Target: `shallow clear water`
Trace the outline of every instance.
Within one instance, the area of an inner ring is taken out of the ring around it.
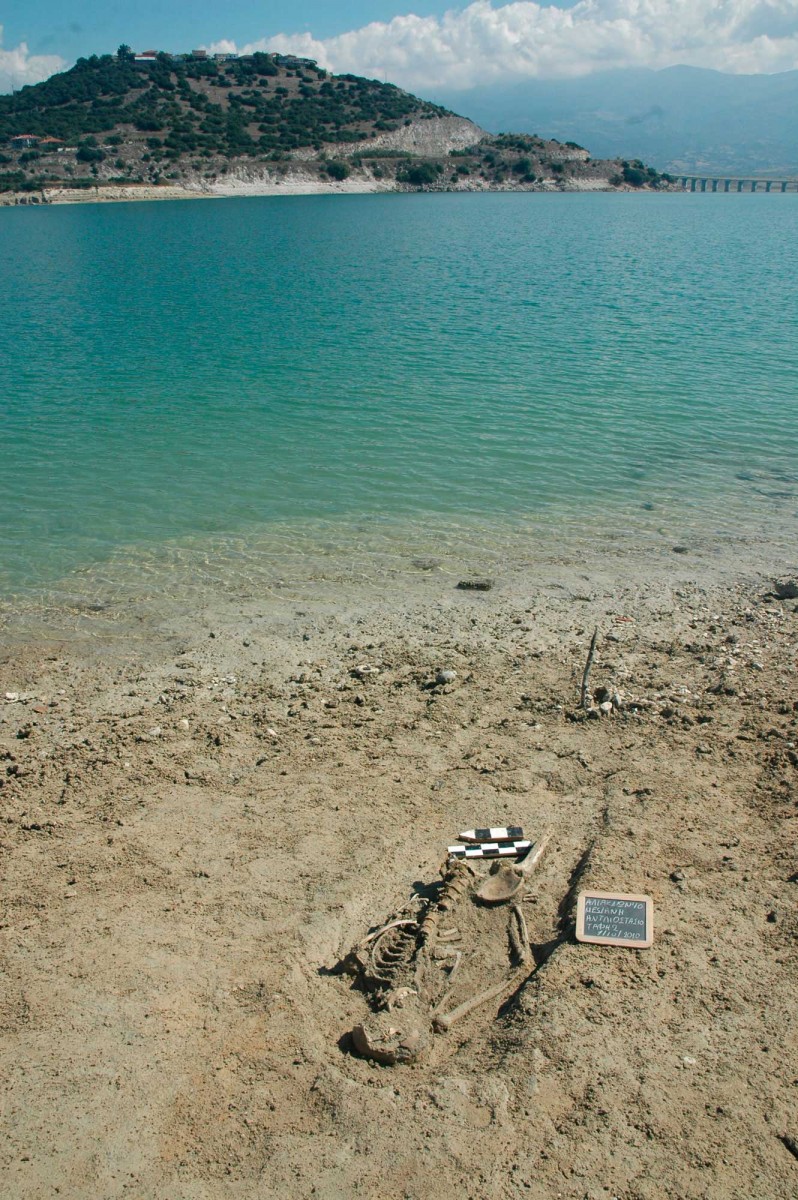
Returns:
[[[798,205],[792,196],[512,195],[494,194],[275,198],[0,210],[0,269],[4,281],[0,330],[0,597],[66,586],[75,572],[94,572],[106,582],[159,561],[235,559],[306,545],[331,554],[350,543],[366,548],[435,546],[437,540],[501,546],[512,537],[654,538],[792,537],[798,511]]]

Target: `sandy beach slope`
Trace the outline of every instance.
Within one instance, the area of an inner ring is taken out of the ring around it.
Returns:
[[[194,1200],[340,1197],[607,1200],[792,1200],[798,1187],[795,1045],[798,600],[775,599],[765,578],[709,586],[682,569],[667,578],[621,586],[594,580],[471,593],[431,578],[426,600],[335,608],[286,602],[274,612],[252,599],[224,615],[200,612],[158,647],[98,638],[6,645],[0,672],[0,803],[3,818],[2,1191],[5,1196]],[[460,828],[508,822],[554,831],[552,845],[522,902],[535,960],[517,978],[509,966],[505,910],[469,910],[453,1004],[504,978],[514,980],[505,997],[474,1010],[411,1066],[378,1066],[352,1053],[350,1030],[369,1016],[368,1000],[336,966],[353,944],[437,878],[444,849]],[[643,952],[578,945],[569,934],[570,894],[582,863],[580,886],[651,894],[657,915],[654,947]],[[590,686],[620,696],[620,708],[597,719],[573,719],[587,646],[595,624],[601,632]],[[440,667],[457,672],[453,683],[430,687]]]

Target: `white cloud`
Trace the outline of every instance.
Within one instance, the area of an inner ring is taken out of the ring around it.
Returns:
[[[449,87],[460,88],[512,78],[576,76],[603,69],[637,66],[660,68],[681,63],[735,72],[773,72],[798,67],[798,6],[794,0],[581,0],[571,8],[544,6],[524,0],[494,8],[489,0],[477,0],[464,9],[452,10],[439,17],[398,16],[386,23],[378,22],[321,41],[308,34],[278,34],[241,47],[242,51],[269,50],[313,57],[330,70],[387,79],[409,88]],[[224,40],[213,49],[233,51],[235,44]]]
[[[0,93],[16,90],[28,84],[33,84],[44,80],[54,73],[64,69],[66,65],[65,60],[55,55],[30,55],[26,42],[22,42],[14,49],[5,50],[2,46],[3,27],[0,25]]]

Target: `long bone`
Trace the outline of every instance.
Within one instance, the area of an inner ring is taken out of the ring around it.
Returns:
[[[436,1014],[433,1019],[433,1026],[437,1032],[448,1032],[455,1023],[481,1005],[513,989],[521,981],[525,973],[521,973],[509,980],[503,981],[473,996],[446,1014]]]
[[[518,963],[528,963],[532,957],[528,931],[524,915],[518,904],[512,904],[510,911],[508,930],[513,956]]]

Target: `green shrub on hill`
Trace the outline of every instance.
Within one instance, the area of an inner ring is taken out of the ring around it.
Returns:
[[[349,177],[351,173],[351,169],[348,164],[342,161],[332,161],[326,164],[326,172],[331,178],[338,181],[342,181]]]
[[[397,182],[410,184],[417,187],[428,186],[439,182],[443,169],[441,163],[424,162],[408,167],[396,173]]]
[[[76,159],[81,162],[90,163],[97,163],[102,162],[105,158],[105,154],[101,149],[84,144],[79,147],[76,153]]]
[[[159,134],[171,157],[207,152],[225,157],[258,156],[333,143],[362,143],[377,133],[397,129],[402,121],[447,112],[392,85],[351,75],[330,78],[322,68],[305,66],[287,69],[272,55],[259,53],[224,62],[161,54],[152,62],[135,62],[129,47],[122,46],[117,54],[80,58],[72,69],[0,99],[0,144],[20,133],[54,137],[72,145],[98,134],[111,134],[105,144],[120,145],[138,144],[135,134]]]
[[[647,186],[656,188],[674,181],[670,175],[660,173],[651,167],[647,167],[641,160],[637,159],[630,162],[622,161],[622,181],[631,186],[637,188]]]

